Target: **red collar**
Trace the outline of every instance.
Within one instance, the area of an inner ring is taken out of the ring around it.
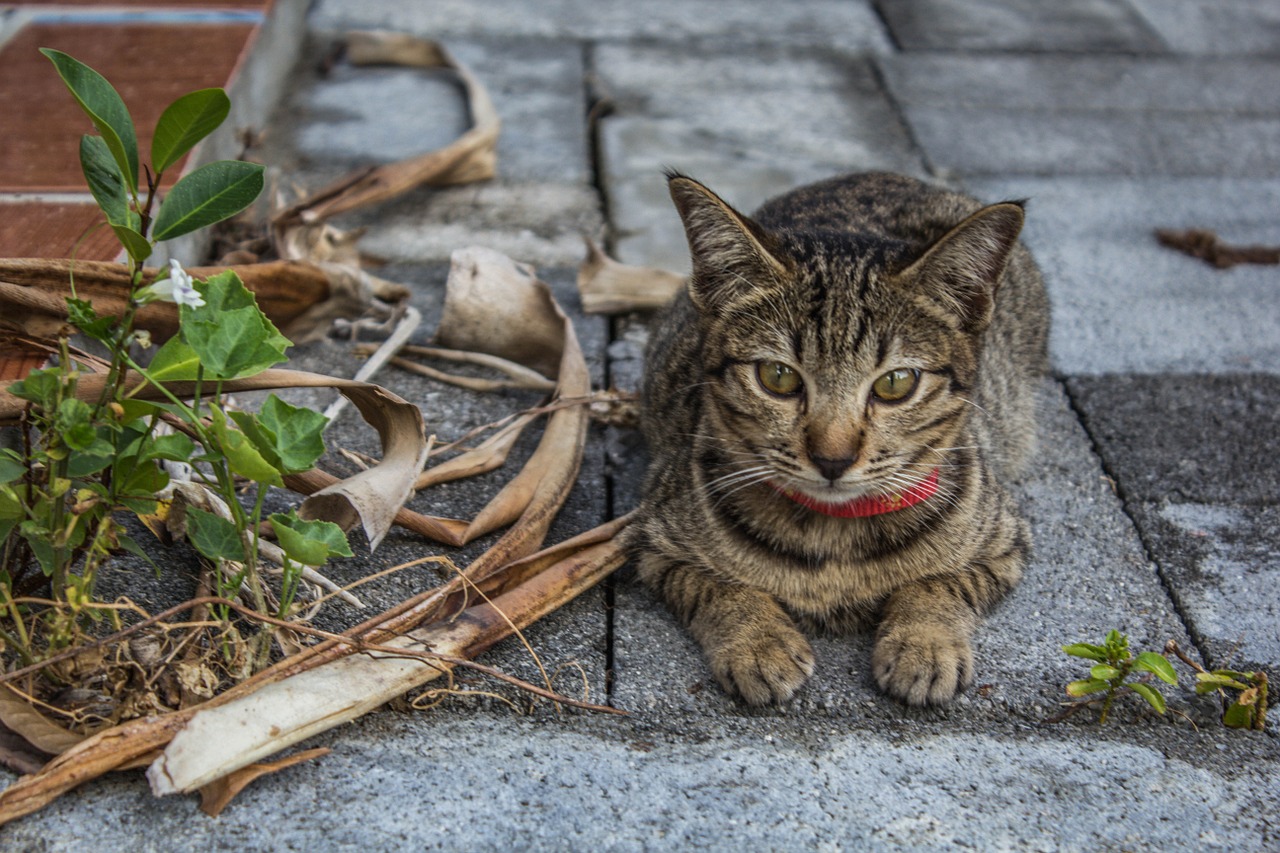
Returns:
[[[863,518],[892,512],[906,508],[926,500],[938,492],[939,471],[935,467],[925,479],[901,492],[888,495],[871,495],[859,497],[842,503],[823,502],[799,492],[781,488],[771,483],[769,485],[781,494],[808,509],[837,518]]]

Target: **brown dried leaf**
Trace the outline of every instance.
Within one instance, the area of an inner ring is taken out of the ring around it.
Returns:
[[[578,269],[577,284],[584,311],[590,314],[606,314],[658,309],[666,305],[685,282],[685,277],[662,269],[622,264],[606,255],[591,239],[584,237],[588,254]]]
[[[40,751],[53,755],[59,754],[83,741],[85,737],[65,729],[48,719],[25,698],[17,694],[7,685],[0,685],[0,722]]]
[[[286,336],[296,343],[322,338],[334,318],[356,319],[369,315],[386,317],[393,304],[408,300],[408,289],[350,267],[299,260],[284,260],[250,265],[193,267],[187,271],[196,278],[206,278],[229,269],[235,272],[254,293],[260,308]],[[91,302],[100,315],[123,315],[132,286],[126,265],[107,262],[34,259],[0,259],[0,303],[6,322],[36,337],[54,337],[67,321],[66,298],[72,295],[70,283],[74,274],[76,296]],[[141,307],[135,316],[136,327],[148,330],[157,342],[176,333],[178,325],[177,305],[159,300]],[[162,270],[148,267],[143,274],[143,284],[151,282]]]
[[[232,799],[249,784],[262,776],[270,774],[303,762],[329,754],[332,750],[322,747],[302,751],[291,756],[272,762],[252,764],[203,786],[200,790],[202,800],[200,808],[203,812],[211,817],[218,817]]]
[[[524,365],[544,375],[558,375],[565,344],[565,319],[546,285],[538,281],[531,266],[517,263],[502,253],[482,247],[469,247],[452,252],[444,309],[436,337],[441,346],[485,353]]]
[[[355,65],[386,64],[433,69],[451,70],[457,74],[466,92],[472,127],[448,146],[398,162],[364,169],[341,179],[277,214],[272,221],[277,246],[299,246],[317,242],[315,238],[296,234],[298,229],[318,228],[327,219],[343,212],[381,202],[421,185],[442,186],[491,179],[496,171],[496,145],[502,123],[486,89],[466,66],[458,63],[440,43],[399,33],[377,32],[356,32],[347,35],[346,52],[349,60]]]

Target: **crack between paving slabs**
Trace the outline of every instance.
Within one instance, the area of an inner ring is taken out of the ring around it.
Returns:
[[[1111,466],[1091,425],[1087,414],[1079,402],[1068,381],[1072,377],[1054,372],[1051,377],[1062,389],[1072,412],[1084,430],[1089,442],[1091,451],[1098,461],[1120,502],[1122,511],[1137,535],[1145,559],[1155,568],[1157,577],[1172,603],[1179,622],[1194,646],[1199,657],[1212,669],[1213,663],[1208,653],[1206,641],[1189,618],[1180,595],[1173,585],[1160,561],[1155,557],[1151,543],[1142,527],[1138,522],[1125,486]]]
[[[595,60],[595,44],[584,40],[581,45],[583,75],[582,86],[588,148],[590,183],[597,197],[604,221],[603,249],[611,256],[615,248],[615,230],[611,221],[608,189],[606,185],[600,133],[600,120],[612,112],[612,105],[600,82]],[[605,704],[614,708],[615,654],[615,612],[617,581],[616,572],[610,574],[602,583],[605,614]],[[602,447],[606,514],[609,519],[615,519],[621,514],[615,502],[614,471],[609,456],[609,443],[607,439]],[[608,348],[618,339],[618,320],[609,316],[603,372],[604,387],[609,389],[613,384],[612,361]]]

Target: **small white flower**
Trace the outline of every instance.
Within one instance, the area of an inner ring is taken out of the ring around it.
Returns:
[[[169,263],[169,274],[167,278],[154,282],[148,289],[152,297],[164,301],[174,302],[180,305],[196,308],[204,306],[205,302],[202,296],[195,289],[192,277],[184,270],[176,259],[171,259]]]

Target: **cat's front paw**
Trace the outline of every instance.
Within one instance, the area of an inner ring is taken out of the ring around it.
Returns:
[[[957,692],[972,683],[973,659],[968,636],[948,626],[934,623],[922,625],[908,623],[881,630],[872,652],[872,670],[878,684],[887,694],[914,705],[942,704],[950,701]]]
[[[788,623],[779,620],[774,623],[737,631],[708,653],[709,663],[713,673],[727,692],[739,696],[749,704],[758,705],[783,702],[791,698],[813,673],[815,660],[811,645],[805,636]]]

